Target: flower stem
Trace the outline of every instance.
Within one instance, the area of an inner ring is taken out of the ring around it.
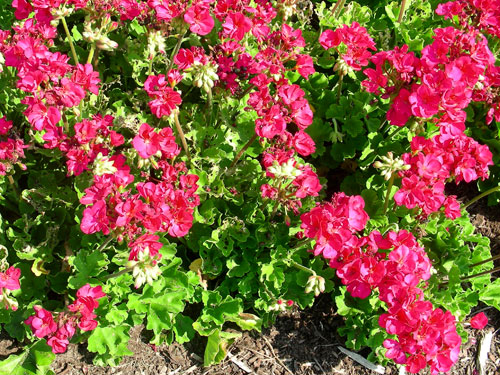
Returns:
[[[173,52],[172,52],[169,64],[167,71],[167,76],[168,74],[172,68],[174,63],[174,59],[177,54],[178,53],[182,43],[184,36],[186,32],[185,32],[181,34],[180,34],[175,47],[174,48]]]
[[[347,0],[338,0],[334,7],[333,11],[332,9],[332,13],[334,17],[334,18],[338,18],[340,15],[346,1]]]
[[[95,49],[95,45],[96,44],[92,43],[90,51],[89,50],[89,55],[88,55],[86,63],[88,64],[92,64],[92,60],[94,56]]]
[[[208,125],[209,127],[212,126],[212,122],[213,104],[213,100],[212,91],[210,87],[207,91],[207,97],[208,115]]]
[[[113,278],[119,277],[120,276],[131,271],[133,269],[131,268],[126,268],[122,270],[117,272],[110,275],[105,276],[103,279],[106,280]]]
[[[188,147],[180,122],[179,123],[178,111],[175,111],[174,114],[174,119],[176,128],[180,138],[181,138],[181,142],[186,153],[188,160],[191,161],[191,155],[189,151]]]
[[[229,169],[233,168],[244,153],[251,145],[257,138],[257,134],[255,133],[252,137],[243,147],[236,156],[229,168]]]
[[[302,270],[306,272],[313,274],[311,275],[316,275],[316,272],[313,270],[302,265],[298,263],[293,260],[290,260],[290,264],[294,267],[300,270]]]
[[[383,215],[384,214],[385,214],[387,210],[389,202],[389,200],[393,184],[394,184],[395,175],[394,171],[391,175],[387,189],[384,205]]]
[[[401,6],[400,11],[398,17],[398,23],[401,23],[402,20],[405,12],[406,4],[407,0],[402,0],[401,2]]]
[[[339,105],[340,101],[341,95],[342,90],[343,80],[344,75],[341,75],[337,84],[337,102]]]
[[[73,44],[72,38],[69,30],[68,26],[64,17],[61,17],[61,19],[70,47],[75,65],[78,65],[79,63],[75,48]]]
[[[492,188],[482,193],[475,197],[464,205],[463,204],[463,208],[467,208],[468,207],[480,199],[484,197],[497,191],[500,191],[500,185],[497,186]]]
[[[99,252],[103,250],[114,238],[114,237],[110,235],[99,247],[97,250]]]

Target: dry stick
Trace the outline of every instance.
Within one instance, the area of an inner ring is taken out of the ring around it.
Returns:
[[[78,65],[79,63],[75,48],[73,44],[72,38],[69,30],[68,26],[64,17],[61,17],[61,20],[68,39],[68,40],[72,54],[75,65]]]
[[[406,0],[402,0],[401,5],[401,6],[398,18],[398,23],[401,23],[402,20],[405,12],[406,4]]]
[[[471,275],[461,279],[460,281],[462,282],[470,279],[488,274],[492,274],[492,273],[500,271],[500,267],[498,267],[491,270],[484,271],[473,275]]]
[[[273,356],[284,369],[291,374],[294,375],[292,371],[282,362],[280,358],[276,355],[272,346],[266,337],[263,337],[266,343],[270,349]]]
[[[473,268],[473,267],[481,265],[495,260],[500,259],[500,255],[496,255],[496,256],[490,258],[482,261],[480,262],[474,263],[476,264],[469,265],[469,268]]]
[[[244,153],[258,137],[256,133],[255,133],[249,141],[247,142],[236,156],[229,168],[229,169],[233,168]]]
[[[181,139],[182,144],[187,156],[189,161],[191,162],[191,157],[185,137],[179,121],[178,115],[178,111],[175,111],[174,114],[174,119],[177,131]]]

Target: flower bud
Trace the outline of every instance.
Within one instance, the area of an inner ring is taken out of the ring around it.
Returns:
[[[322,277],[318,275],[314,275],[310,276],[306,285],[305,292],[306,293],[314,292],[314,294],[316,297],[323,292],[324,292],[325,288],[325,279]]]

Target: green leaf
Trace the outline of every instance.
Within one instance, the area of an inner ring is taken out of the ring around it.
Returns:
[[[53,373],[50,369],[51,364],[55,358],[55,354],[52,352],[51,347],[46,344],[45,340],[40,340],[20,354],[18,355],[12,355],[0,362],[0,374],[5,375],[48,375]]]
[[[101,354],[108,354],[112,357],[121,357],[127,355],[133,355],[134,353],[128,349],[127,345],[130,338],[128,332],[131,326],[125,325],[121,325],[117,326],[99,327],[92,331],[92,332],[88,339],[88,351],[95,352]]]
[[[497,279],[489,284],[483,289],[480,292],[480,300],[487,304],[487,305],[495,307],[498,310],[500,310],[500,279]]]
[[[175,322],[173,328],[174,334],[175,332],[176,341],[180,344],[186,343],[193,339],[195,335],[195,331],[193,327],[193,321],[190,317],[182,315],[183,314],[178,314],[175,318]]]
[[[91,278],[96,276],[107,266],[109,262],[106,254],[98,251],[94,251],[89,254],[86,250],[81,250],[76,257],[71,258],[69,261],[70,265],[74,267],[78,271],[76,275],[69,278],[68,286],[73,289],[77,289],[89,282]]]
[[[227,349],[231,344],[235,338],[240,336],[240,334],[235,334],[227,332],[222,332],[218,329],[208,337],[207,345],[205,350],[204,357],[204,366],[208,366],[219,363],[225,358],[227,353]]]

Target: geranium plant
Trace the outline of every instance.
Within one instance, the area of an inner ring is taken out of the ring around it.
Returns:
[[[206,336],[205,365],[221,362],[239,330],[259,329],[272,323],[281,310],[311,307],[317,295],[328,292],[347,325],[339,329],[352,349],[370,345],[379,361],[392,360],[414,374],[429,365],[432,373],[448,372],[457,360],[470,311],[480,299],[499,308],[494,298],[498,285],[488,281],[493,268],[488,239],[476,235],[461,201],[445,192],[446,184],[487,180],[499,153],[476,130],[498,121],[498,25],[495,5],[458,0],[452,3],[383,1],[370,7],[356,2],[314,3],[314,11],[295,1],[174,0],[16,0],[0,14],[0,69],[2,90],[0,108],[0,217],[2,329],[27,346],[24,352],[0,362],[0,370],[17,374],[48,373],[55,353],[63,353],[70,343],[86,343],[97,364],[117,365],[126,354],[130,328],[141,323],[152,332],[152,344],[184,343],[198,336]]]

